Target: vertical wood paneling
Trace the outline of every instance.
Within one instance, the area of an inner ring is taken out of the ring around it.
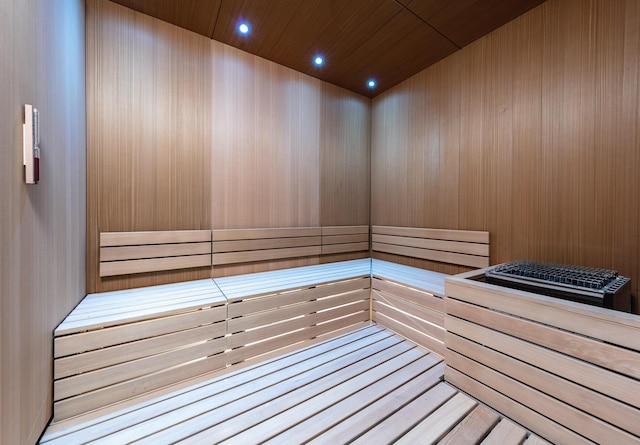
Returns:
[[[551,0],[374,99],[372,113],[372,224],[487,230],[491,233],[491,261],[495,263],[525,258],[616,269],[632,279],[636,301],[640,286],[640,273],[637,253],[640,247],[640,177],[638,96],[640,19],[637,2],[606,0]],[[439,121],[439,137],[432,136],[432,121]],[[433,191],[445,198],[448,205],[439,205]],[[439,177],[437,183],[428,182],[425,177]],[[437,217],[425,216],[434,212],[443,214]],[[443,100],[432,100],[440,94]]]
[[[213,89],[211,101],[213,105],[212,166],[212,203],[211,216],[214,229],[311,226],[319,226],[319,178],[321,95],[321,81],[215,41],[210,41],[213,57]]]
[[[36,442],[51,417],[52,331],[85,294],[85,146],[86,142],[85,91],[84,1],[51,2],[44,0],[0,1],[0,133],[2,137],[0,144],[0,444],[30,445]],[[26,102],[39,108],[41,140],[41,181],[36,185],[25,185],[21,160],[23,107]]]
[[[89,250],[88,273],[91,292],[201,278],[212,275],[210,268],[106,278],[98,278],[98,233],[106,231],[127,231],[299,227],[327,225],[360,225],[369,223],[369,172],[370,100],[321,81],[215,41],[210,40],[104,0],[90,0],[88,10],[89,196]],[[212,274],[218,276],[318,263],[318,256],[307,258],[247,265],[215,267]]]
[[[369,225],[369,191],[370,159],[369,151],[370,139],[370,100],[363,97],[327,83],[322,83],[322,112],[320,126],[320,225],[325,226],[356,225]]]
[[[98,278],[98,238],[99,232],[210,229],[210,178],[211,68],[209,39],[107,1],[94,0],[87,2],[88,77],[87,82],[88,124],[88,284],[91,292],[209,277],[209,268],[173,272],[140,274],[130,277]]]

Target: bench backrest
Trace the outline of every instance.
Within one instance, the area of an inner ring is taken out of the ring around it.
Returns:
[[[204,230],[123,232],[104,232],[100,234],[100,277],[104,277],[170,270],[227,265],[336,254],[364,252],[369,251],[369,227],[365,225],[352,226],[299,227],[285,228]]]
[[[161,271],[197,267],[211,266],[211,230],[187,230],[183,231],[118,232],[106,232],[100,234],[100,277],[157,271]]]
[[[380,252],[476,268],[481,268],[489,266],[489,232],[480,231],[453,230],[422,228],[383,226],[372,226],[372,251]]]

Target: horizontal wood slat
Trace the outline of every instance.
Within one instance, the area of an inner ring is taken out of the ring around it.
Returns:
[[[471,389],[471,394],[500,411],[508,405],[509,412],[517,413],[515,420],[553,442],[636,443],[640,440],[640,427],[637,420],[640,416],[640,381],[638,371],[640,363],[640,348],[637,341],[640,331],[637,319],[629,314],[497,286],[482,282],[482,270],[447,278],[445,309],[447,380]]]
[[[292,258],[321,255],[321,245],[314,246],[290,248],[273,249],[265,250],[252,250],[241,252],[220,253],[214,254],[212,262],[214,266],[228,264],[246,263],[279,259]]]
[[[379,243],[373,242],[371,248],[375,251],[422,259],[477,268],[487,267],[489,264],[489,259],[486,257],[434,250],[417,248],[407,246]]]
[[[469,267],[480,268],[489,266],[489,232],[421,228],[380,226],[372,226],[372,250],[380,252]]]
[[[249,229],[218,229],[212,230],[212,242],[224,241],[245,240],[267,239],[280,238],[311,237],[319,237],[323,234],[321,227],[293,227],[289,228],[271,228]]]
[[[419,238],[445,240],[485,244],[489,244],[489,233],[484,231],[470,231],[462,230],[440,229],[424,228],[404,227],[384,226],[374,225],[372,228],[372,234],[399,236]]]
[[[296,238],[274,238],[254,240],[245,240],[221,241],[213,243],[213,254],[232,252],[240,252],[250,250],[257,250],[276,249],[296,247],[316,246],[321,244],[321,237],[298,237]]]
[[[160,244],[179,243],[211,242],[211,230],[187,230],[181,231],[177,231],[159,231],[117,232],[104,232],[100,233],[100,247],[135,245]]]
[[[135,260],[106,262],[100,262],[100,276],[103,277],[159,271],[163,271],[199,267],[206,267],[211,265],[211,254],[204,255],[194,255]]]
[[[211,265],[211,230],[194,230],[190,231],[123,232],[105,232],[100,234],[100,276],[103,277],[200,267],[206,267]]]

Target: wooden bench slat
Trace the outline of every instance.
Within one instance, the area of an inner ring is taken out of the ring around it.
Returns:
[[[261,297],[250,298],[234,303],[228,305],[228,317],[231,319],[245,315],[268,310],[274,309],[303,301],[307,301],[332,295],[336,295],[348,292],[367,289],[369,288],[369,280],[366,278],[360,278],[323,286],[319,286],[294,292],[290,292]]]
[[[469,341],[465,341],[462,337],[449,333],[446,338],[446,342],[448,350],[454,351],[490,368],[507,375],[537,390],[579,409],[635,434],[640,436],[640,426],[637,421],[640,412],[635,408],[550,373]],[[560,419],[557,423],[563,423]]]
[[[324,245],[322,246],[321,253],[324,255],[340,253],[351,252],[361,252],[369,250],[369,242],[362,242],[360,243],[334,244]]]
[[[358,300],[348,305],[309,315],[305,317],[286,320],[277,325],[267,326],[256,330],[246,331],[230,336],[228,340],[230,348],[239,347],[254,342],[263,340],[280,335],[287,332],[305,328],[320,323],[326,322],[333,319],[359,312],[368,317],[369,302],[365,300]]]
[[[379,323],[383,326],[416,343],[443,357],[445,354],[445,347],[444,342],[433,337],[421,331],[415,329],[383,313],[377,312],[373,312],[373,320]]]
[[[232,252],[253,251],[299,247],[317,246],[321,244],[321,237],[298,237],[296,238],[281,238],[250,240],[222,241],[213,243],[213,253],[216,254]]]
[[[446,360],[449,367],[459,370],[463,369],[466,374],[470,377],[527,406],[533,410],[564,425],[569,429],[575,431],[597,443],[637,444],[637,439],[629,434],[568,405],[564,404],[553,398],[537,391],[528,386],[452,351],[448,351]]]
[[[392,282],[379,279],[373,279],[371,283],[372,289],[384,292],[425,307],[437,312],[444,314],[445,303],[442,297]]]
[[[490,260],[486,257],[433,250],[410,247],[404,246],[400,246],[373,242],[373,250],[376,251],[417,258],[440,262],[456,264],[478,268],[488,267]]]
[[[448,332],[457,334],[475,342],[479,343],[522,361],[589,388],[636,407],[640,407],[640,387],[636,380],[610,372],[586,362],[574,359],[565,355],[500,333],[484,327],[452,317],[446,317],[445,326]]]
[[[184,256],[204,254],[211,255],[211,242],[201,242],[199,243],[169,244],[160,244],[133,246],[100,247],[100,261],[103,262],[144,259],[163,257],[169,257]]]
[[[173,270],[187,268],[206,267],[211,265],[211,254],[195,255],[173,257],[154,258],[148,259],[107,262],[100,262],[100,276],[103,277],[159,271]]]
[[[531,320],[604,341],[640,352],[640,321],[636,315],[626,313],[546,296],[492,285],[468,279],[483,273],[483,270],[460,274],[446,279],[447,291],[449,295],[455,295],[456,299]]]
[[[582,336],[546,325],[511,316],[457,300],[450,297],[447,301],[447,313],[454,316],[497,330],[504,333],[562,353],[640,380],[640,355],[636,352],[607,343],[595,340],[591,337]]]
[[[453,230],[447,229],[418,228],[408,227],[400,227],[372,225],[372,234],[406,236],[420,238],[427,238],[458,241],[476,243],[480,243],[489,244],[489,233],[484,231]]]
[[[254,329],[280,321],[285,320],[339,306],[368,298],[368,290],[362,290],[338,295],[327,298],[299,301],[295,304],[250,314],[228,320],[228,331],[233,334],[233,333],[250,329]]]
[[[58,336],[54,337],[54,357],[59,358],[74,354],[100,349],[115,345],[129,343],[136,340],[163,335],[180,330],[185,326],[200,326],[217,320],[207,311],[195,311],[186,313],[182,313],[165,317],[125,324],[98,330],[77,333],[73,335]]]
[[[435,311],[421,304],[413,302],[383,291],[373,290],[372,293],[373,302],[379,302],[384,305],[409,314],[444,329],[444,322],[445,316],[443,312]]]
[[[181,243],[211,242],[211,230],[177,230],[175,231],[153,231],[121,232],[104,232],[100,233],[100,247],[117,246],[156,244]]]
[[[218,229],[212,230],[212,240],[214,244],[218,241],[251,240],[275,238],[310,237],[320,237],[322,234],[322,229],[319,227],[292,227],[290,228],[273,228],[251,229]]]
[[[131,342],[58,359],[54,361],[54,379],[56,380],[76,374],[80,374],[113,365],[142,358],[197,342],[225,336],[227,331],[225,323],[216,323],[209,325],[197,327],[182,326],[183,330],[159,336],[139,340]]]
[[[360,234],[334,235],[322,235],[322,245],[345,244],[365,243],[368,245],[369,238],[368,233],[364,233]]]
[[[369,231],[369,225],[356,225],[354,226],[322,226],[321,231],[323,237],[328,236],[348,235],[359,234],[366,234],[368,237]]]
[[[176,366],[182,365],[217,354],[222,354],[226,349],[226,337],[205,341],[210,338],[206,336],[199,342],[157,354],[126,362],[58,380],[54,382],[55,401],[61,400],[102,388],[108,388],[118,383],[123,382]]]
[[[321,255],[321,245],[304,247],[258,250],[240,252],[218,253],[212,256],[212,262],[214,266],[227,264],[231,264],[263,261],[279,259]]]
[[[489,245],[455,241],[439,240],[405,237],[401,236],[383,235],[374,234],[372,241],[375,243],[412,247],[424,249],[480,256],[489,256]]]

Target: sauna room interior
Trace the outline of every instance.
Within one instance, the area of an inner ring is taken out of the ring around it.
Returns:
[[[521,443],[640,443],[640,173],[640,0],[213,0],[0,0],[0,420],[0,445],[52,443],[98,411],[109,416],[111,403],[73,391],[96,380],[88,370],[63,371],[62,337],[77,333],[66,329],[87,295],[123,295],[152,286],[194,283],[215,283],[216,302],[199,309],[222,314],[219,329],[236,322],[238,332],[220,331],[219,343],[251,331],[251,315],[232,319],[230,311],[248,300],[229,290],[258,277],[294,277],[298,270],[324,274],[333,263],[336,275],[306,285],[310,294],[335,285],[335,294],[360,297],[343,305],[358,305],[357,329],[377,329],[439,359],[450,403],[466,413],[435,439],[453,444],[481,407],[493,420],[483,439],[517,428]],[[612,270],[629,279],[626,308],[617,310],[500,287],[484,281],[481,270],[520,260]],[[140,233],[200,249],[177,266],[166,266],[163,258],[147,260],[140,269],[123,270],[125,252]],[[25,184],[25,104],[38,108],[39,182]],[[423,253],[425,245],[439,245],[450,235],[452,244],[480,241],[471,263],[455,252],[443,259]],[[403,432],[404,443],[420,443],[428,422],[445,425],[434,416],[422,419],[424,430]],[[132,383],[114,382],[127,398],[149,396]],[[314,333],[300,347],[336,337]],[[217,358],[243,350],[225,342]],[[204,375],[189,363],[184,381]],[[361,442],[372,435],[385,443],[373,428],[357,434]],[[156,378],[154,391],[178,382]],[[347,325],[334,335],[357,335]],[[434,277],[433,289],[423,284],[425,276]],[[230,245],[251,246],[239,254]],[[123,325],[140,322],[122,315]],[[248,33],[238,32],[244,20]]]

